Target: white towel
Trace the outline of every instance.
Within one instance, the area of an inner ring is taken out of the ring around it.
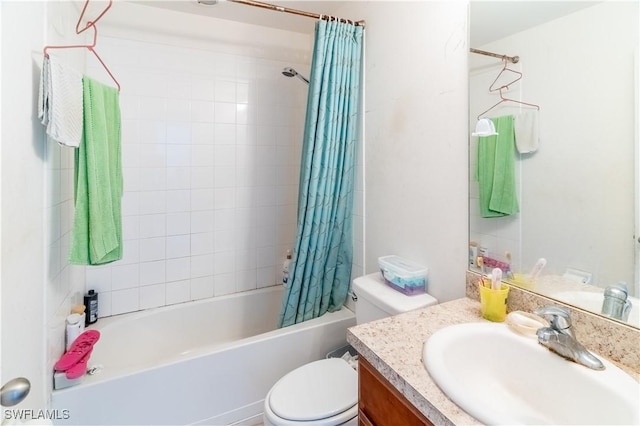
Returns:
[[[52,55],[44,58],[40,82],[38,110],[38,114],[42,124],[46,126],[46,132],[54,140],[63,145],[74,147],[78,147],[82,138],[83,124],[83,93],[82,74],[66,66]]]
[[[539,139],[538,110],[529,110],[514,116],[514,125],[515,141],[516,147],[519,153],[532,153],[538,150],[539,144]]]

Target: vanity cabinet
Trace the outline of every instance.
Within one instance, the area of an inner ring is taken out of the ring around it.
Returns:
[[[431,422],[421,413],[370,364],[360,356],[358,373],[359,377],[359,426],[390,426],[394,425],[413,426],[434,426]]]

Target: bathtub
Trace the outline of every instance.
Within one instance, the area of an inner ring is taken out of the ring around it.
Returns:
[[[85,376],[81,384],[52,392],[52,409],[68,410],[70,418],[56,424],[90,425],[94,424],[179,425],[193,424],[197,425],[256,424],[261,422],[262,404],[269,389],[280,377],[298,366],[324,357],[330,351],[346,344],[346,329],[355,325],[355,315],[346,308],[303,323],[281,329],[275,328],[283,289],[279,286],[118,316],[99,320],[95,328],[101,330],[101,338],[95,346],[88,366],[100,369],[96,374]]]

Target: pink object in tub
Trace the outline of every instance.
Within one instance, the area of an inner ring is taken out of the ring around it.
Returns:
[[[282,295],[282,287],[278,286],[103,319],[96,324],[101,333],[100,344],[95,346],[88,367],[101,366],[97,374],[85,377],[80,385],[53,392],[52,409],[68,409],[71,417],[58,423],[79,425],[102,424],[171,425],[182,424],[230,424],[238,422],[260,422],[264,398],[277,380],[297,367],[322,358],[330,351],[346,344],[346,329],[356,324],[354,313],[346,308],[303,323],[276,330]]]

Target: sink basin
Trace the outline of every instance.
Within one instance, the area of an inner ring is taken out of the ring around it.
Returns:
[[[576,291],[568,290],[566,291],[561,291],[550,294],[550,297],[595,313],[601,313],[604,295],[600,292]],[[632,308],[628,318],[627,323],[636,327],[640,327],[640,299],[632,297],[628,297],[632,304]]]
[[[423,362],[434,381],[449,398],[468,413],[485,424],[520,424],[587,425],[640,424],[640,384],[625,372],[601,357],[606,369],[602,371],[593,370],[565,359],[537,343],[537,338],[517,334],[502,323],[469,323],[450,326],[437,331],[425,342],[423,350]]]

